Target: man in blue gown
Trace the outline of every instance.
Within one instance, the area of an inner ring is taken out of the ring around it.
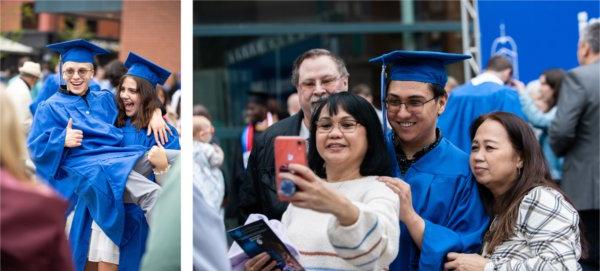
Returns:
[[[117,115],[117,110],[113,95],[108,91],[90,91],[89,83],[93,75],[93,59],[96,54],[107,53],[103,49],[83,40],[73,40],[47,46],[61,53],[61,74],[66,82],[66,88],[61,88],[47,100],[39,104],[28,140],[29,153],[37,168],[37,173],[46,180],[63,196],[69,200],[69,211],[74,210],[69,236],[76,270],[84,270],[87,262],[90,245],[91,226],[94,221],[112,242],[119,247],[120,257],[116,260],[120,270],[138,270],[140,260],[144,250],[148,227],[142,210],[136,204],[123,204],[123,195],[128,177],[138,159],[143,155],[145,148],[141,146],[122,147],[123,131],[113,125]]]
[[[42,102],[46,100],[57,92],[60,88],[60,74],[49,74],[44,81],[37,95],[34,99],[29,107],[32,115],[35,115],[38,105]],[[95,91],[100,90],[100,86],[92,79],[89,84],[90,91]]]
[[[480,250],[483,234],[487,228],[489,219],[486,215],[478,193],[477,187],[469,168],[468,156],[444,137],[436,127],[437,116],[445,110],[447,95],[443,88],[447,79],[445,64],[460,61],[470,57],[466,55],[419,51],[395,51],[370,60],[382,64],[381,93],[383,109],[384,123],[389,119],[391,131],[384,125],[385,138],[388,151],[394,159],[394,176],[402,179],[387,177],[379,177],[400,197],[400,221],[401,230],[399,254],[390,266],[390,270],[442,270],[448,252],[457,250],[465,252],[476,252]]]
[[[462,150],[466,152],[470,152],[471,142],[469,133],[469,129],[472,122],[481,115],[497,111],[503,111],[512,113],[526,120],[521,108],[518,92],[515,90],[505,85],[511,83],[513,67],[510,61],[501,55],[496,55],[489,60],[485,72],[474,78],[469,82],[454,89],[448,99],[447,110],[438,118],[438,127],[444,135],[449,140]]]

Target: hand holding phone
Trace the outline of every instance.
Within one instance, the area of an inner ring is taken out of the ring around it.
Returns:
[[[274,149],[276,178],[277,191],[279,200],[284,201],[289,201],[289,198],[292,197],[297,190],[297,187],[292,180],[286,179],[282,179],[280,176],[280,172],[289,172],[288,167],[289,164],[294,163],[307,166],[306,147],[306,141],[302,137],[292,136],[279,136],[275,138],[275,145]]]

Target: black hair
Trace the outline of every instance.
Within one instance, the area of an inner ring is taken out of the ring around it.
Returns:
[[[350,115],[361,125],[364,126],[367,134],[367,150],[360,167],[360,174],[363,176],[390,176],[392,172],[391,158],[386,149],[382,127],[377,114],[372,106],[366,99],[348,92],[340,92],[330,96],[317,107],[311,118],[309,145],[308,158],[309,166],[320,178],[326,178],[326,172],[324,166],[324,161],[317,150],[316,143],[316,124],[323,108],[327,107],[328,113],[332,116],[336,115],[340,110],[346,111]]]
[[[563,78],[564,78],[565,74],[564,70],[557,68],[553,69],[551,69],[547,70],[542,73],[544,75],[546,83],[553,90],[551,102],[548,104],[550,108],[554,107],[557,103],[561,88]]]

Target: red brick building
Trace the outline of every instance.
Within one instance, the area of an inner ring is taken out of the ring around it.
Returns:
[[[125,60],[129,51],[134,51],[153,60],[174,72],[180,72],[180,0],[148,1],[133,0],[87,1],[9,0],[0,2],[0,33],[19,33],[20,42],[37,49],[40,54],[45,51],[44,46],[50,43],[63,40],[66,32],[75,37],[83,37],[106,44],[107,49],[115,51],[121,61]]]
[[[174,72],[180,72],[181,68],[180,53],[181,49],[180,42],[181,38],[180,29],[180,2],[175,0],[171,1],[152,1],[124,0],[121,15],[120,51],[119,56],[121,60],[125,59],[129,51],[134,51],[144,56],[148,56],[161,65]]]

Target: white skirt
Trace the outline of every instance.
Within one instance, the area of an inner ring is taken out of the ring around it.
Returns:
[[[96,223],[97,222],[93,221],[91,228],[90,244],[88,252],[88,261],[93,262],[104,262],[119,265],[119,256],[120,255],[118,246],[106,235]],[[66,228],[67,236],[68,238],[71,226],[73,218],[74,212],[71,212],[67,218]]]

